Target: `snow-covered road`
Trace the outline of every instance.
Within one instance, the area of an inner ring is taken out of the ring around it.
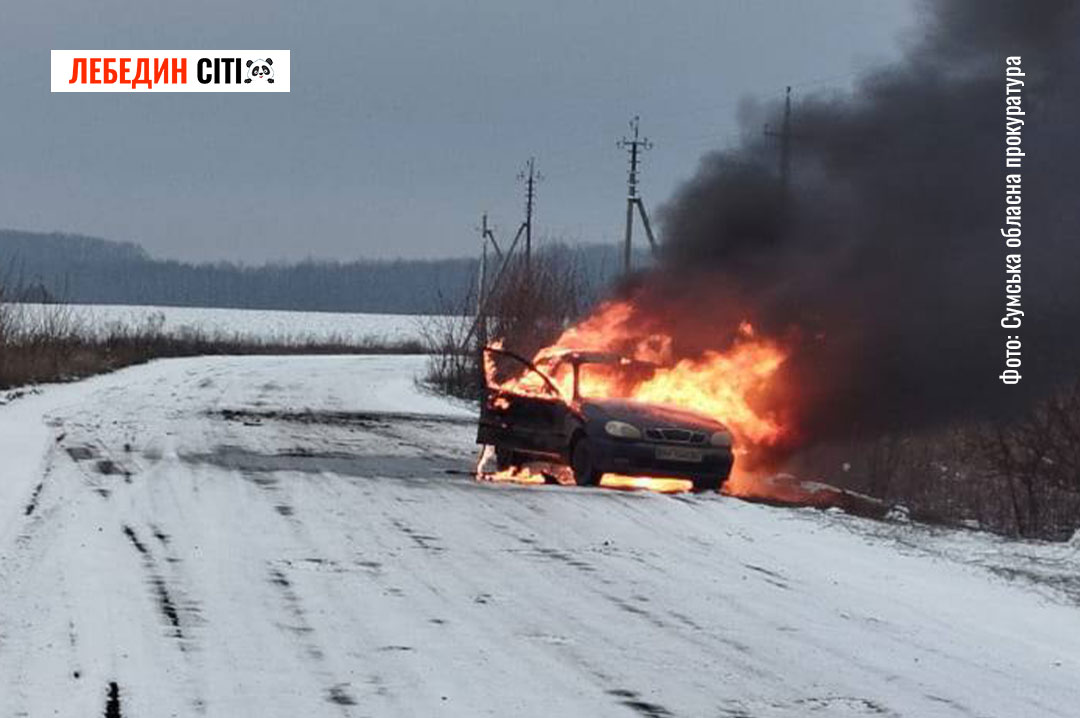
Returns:
[[[416,390],[413,377],[425,361],[418,357],[260,357],[162,361],[39,393],[0,407],[0,716],[260,716],[711,716],[773,718],[804,716],[1080,716],[1080,549],[868,521],[835,513],[763,507],[719,496],[659,495],[606,490],[482,484],[446,470],[468,469],[474,450],[470,410]]]

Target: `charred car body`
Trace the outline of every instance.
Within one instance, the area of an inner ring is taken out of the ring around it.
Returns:
[[[727,478],[733,464],[732,435],[722,423],[700,414],[667,406],[624,399],[593,398],[583,393],[584,373],[594,366],[606,372],[651,372],[656,366],[611,354],[588,352],[566,352],[545,358],[539,365],[498,347],[485,348],[486,395],[481,407],[477,443],[494,446],[499,469],[514,468],[530,461],[547,461],[570,466],[578,485],[597,485],[604,473],[681,478],[692,481],[696,491],[718,490]],[[514,377],[513,381],[498,381],[499,366],[503,373]]]

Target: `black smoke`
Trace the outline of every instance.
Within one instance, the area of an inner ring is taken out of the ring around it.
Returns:
[[[661,210],[664,262],[642,291],[667,312],[693,310],[710,314],[718,327],[731,327],[746,315],[768,334],[790,338],[795,348],[782,380],[800,397],[791,408],[810,439],[924,426],[970,417],[999,420],[1029,404],[1080,369],[1080,67],[1080,4],[1074,0],[956,0],[921,5],[922,38],[909,43],[899,64],[865,74],[851,93],[795,97],[791,118],[791,172],[787,193],[779,181],[777,138],[762,134],[762,123],[782,127],[781,105],[748,123],[743,146],[705,156],[697,172]],[[1024,74],[1023,187],[1023,327],[1012,333],[998,325],[1005,306],[1005,182],[1006,57],[1020,55]],[[1001,384],[1006,335],[1019,334],[1023,343],[1022,381],[1014,387]]]

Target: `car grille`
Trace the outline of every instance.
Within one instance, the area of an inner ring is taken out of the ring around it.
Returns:
[[[684,429],[670,428],[650,428],[645,431],[646,437],[652,440],[657,441],[676,443],[697,444],[705,443],[706,435],[704,432],[696,432]]]

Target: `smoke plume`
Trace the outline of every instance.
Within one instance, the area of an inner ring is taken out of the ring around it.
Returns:
[[[674,322],[680,352],[689,355],[719,341],[746,317],[763,333],[784,338],[794,347],[782,379],[793,402],[787,408],[808,440],[922,427],[963,418],[1003,419],[1080,369],[1080,221],[1080,142],[1074,129],[1080,107],[1080,5],[1072,0],[954,0],[920,5],[923,36],[907,45],[901,62],[861,76],[853,92],[795,98],[791,112],[789,182],[785,193],[778,168],[779,140],[761,133],[762,124],[782,128],[782,106],[747,121],[742,146],[704,156],[697,172],[660,211],[664,248],[661,267],[629,289],[650,315]],[[1005,226],[1006,173],[1022,172],[1022,328],[1002,329],[1006,300],[1006,244],[999,230]],[[1023,58],[1023,169],[1006,170],[1006,57]],[[1013,334],[1022,338],[1022,382],[1008,387],[997,378],[1005,368],[1005,340]]]

